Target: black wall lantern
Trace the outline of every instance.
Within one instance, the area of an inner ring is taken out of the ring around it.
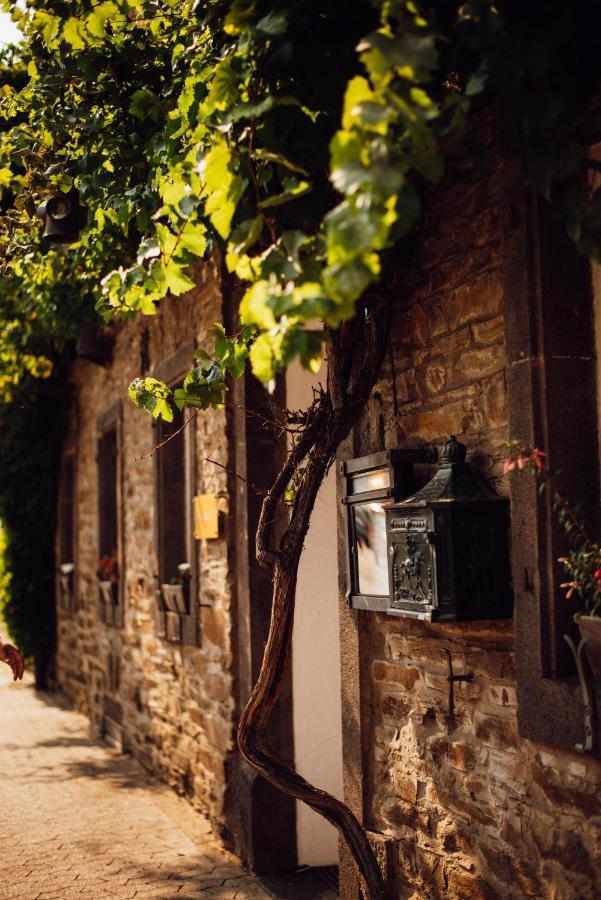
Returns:
[[[434,477],[414,495],[396,504],[390,504],[385,511],[388,546],[388,573],[390,588],[390,614],[428,620],[462,621],[512,617],[512,602],[507,543],[508,521],[508,502],[496,495],[484,480],[465,462],[466,447],[451,436],[441,451],[439,468]]]
[[[340,470],[345,480],[346,495],[342,498],[346,508],[347,548],[347,602],[350,607],[375,611],[387,611],[390,605],[387,554],[385,504],[403,499],[415,489],[414,464],[433,462],[437,455],[432,448],[418,449],[396,448],[340,463]]]
[[[76,242],[79,238],[80,229],[85,226],[87,217],[87,206],[80,204],[79,193],[74,187],[67,193],[59,191],[42,203],[36,210],[36,214],[44,223],[43,237],[50,243],[69,244]]]

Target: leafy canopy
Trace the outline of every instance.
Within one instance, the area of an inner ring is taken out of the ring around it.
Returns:
[[[171,417],[171,404],[205,407],[222,402],[227,376],[239,376],[247,361],[264,384],[297,356],[306,368],[318,370],[330,331],[354,315],[361,295],[380,277],[386,252],[419,221],[424,190],[440,181],[448,156],[473,143],[466,120],[471,103],[497,101],[506,145],[522,155],[526,176],[552,201],[581,249],[598,257],[601,249],[601,193],[591,191],[587,176],[589,148],[599,129],[590,111],[601,84],[594,12],[583,3],[575,16],[565,3],[550,14],[548,4],[416,2],[405,0],[358,4],[329,0],[318,4],[279,0],[111,0],[49,4],[31,0],[24,9],[10,7],[26,37],[19,49],[5,54],[0,99],[0,251],[7,322],[20,321],[21,327],[6,328],[0,341],[0,387],[9,392],[25,372],[46,375],[50,360],[29,347],[28,322],[41,315],[41,329],[52,328],[54,315],[67,335],[93,306],[107,321],[112,315],[153,314],[161,299],[188,293],[194,286],[192,265],[219,247],[228,271],[245,285],[238,333],[228,336],[220,325],[176,396],[154,379],[138,379],[130,388],[131,399],[157,416]],[[52,190],[77,186],[90,210],[89,226],[69,251],[42,248],[33,209]]]

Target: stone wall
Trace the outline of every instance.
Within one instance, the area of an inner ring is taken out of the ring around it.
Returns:
[[[77,462],[77,556],[75,610],[71,613],[59,611],[58,638],[58,676],[61,687],[91,719],[96,733],[101,731],[106,710],[116,703],[121,708],[123,742],[144,764],[187,795],[219,825],[223,824],[226,759],[233,745],[232,725],[233,707],[230,601],[226,540],[194,542],[199,579],[200,648],[158,638],[155,620],[155,578],[157,571],[155,539],[155,458],[147,455],[156,441],[151,418],[127,401],[127,385],[141,373],[141,356],[149,352],[150,373],[185,344],[198,341],[213,323],[222,319],[221,299],[214,265],[208,264],[197,271],[197,290],[181,298],[165,300],[154,318],[139,317],[117,325],[113,364],[107,369],[79,359],[72,370],[73,398],[69,443],[75,449]],[[101,624],[98,615],[98,486],[96,452],[97,418],[119,401],[122,405],[121,487],[122,575],[124,582],[124,624],[122,628]],[[201,412],[190,427],[196,454],[194,493],[215,492],[227,496],[227,472],[207,459],[227,464],[224,412]]]
[[[434,898],[598,898],[601,881],[601,763],[593,759],[540,746],[518,737],[513,622],[507,621],[446,625],[342,610],[342,628],[346,730],[346,792],[387,858],[391,898]],[[373,452],[385,446],[439,444],[454,432],[469,446],[469,458],[502,493],[508,490],[500,474],[507,431],[501,241],[495,213],[497,181],[458,163],[452,183],[435,197],[410,258],[421,261],[405,282],[392,332],[392,349],[360,426],[342,450],[341,458]],[[443,647],[451,651],[456,672],[474,671],[474,682],[457,684],[455,721],[446,716],[448,687]],[[345,878],[344,897],[358,897],[352,878]],[[354,703],[361,707],[360,735],[352,713]],[[355,671],[348,660],[357,655]]]

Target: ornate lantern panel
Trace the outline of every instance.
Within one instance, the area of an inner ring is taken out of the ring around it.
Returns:
[[[421,490],[399,503],[389,505],[386,510],[390,596],[389,613],[428,620],[480,620],[512,617],[512,601],[507,544],[508,506],[465,461],[466,449],[453,435],[442,449],[438,472]]]

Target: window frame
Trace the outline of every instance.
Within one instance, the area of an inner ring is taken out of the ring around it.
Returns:
[[[193,499],[196,489],[196,428],[194,423],[185,427],[182,433],[184,445],[185,489],[185,528],[186,550],[190,566],[189,603],[187,613],[177,612],[167,608],[163,596],[163,574],[160,570],[162,560],[160,516],[162,505],[161,494],[160,449],[155,453],[154,480],[154,493],[155,526],[154,531],[156,566],[156,596],[155,611],[157,632],[160,637],[172,643],[179,643],[190,646],[200,646],[199,583],[199,570],[196,542],[193,535]],[[194,342],[186,342],[177,352],[158,363],[152,375],[172,389],[179,385],[193,364]],[[160,425],[155,420],[153,424],[154,446],[158,443]],[[191,413],[184,409],[184,421],[189,421]]]
[[[97,419],[96,436],[97,484],[97,555],[99,560],[101,555],[102,513],[101,501],[102,479],[101,441],[109,431],[115,430],[115,450],[116,454],[115,467],[115,500],[116,558],[118,569],[118,582],[111,604],[104,595],[98,579],[98,613],[100,621],[107,625],[119,628],[124,626],[125,598],[125,560],[123,534],[123,480],[124,470],[122,458],[123,437],[122,432],[122,404],[119,402],[110,408]]]
[[[559,471],[560,489],[575,502],[584,501],[591,508],[597,505],[599,494],[596,363],[594,345],[591,270],[589,261],[579,253],[537,196],[525,187],[519,165],[506,160],[501,168],[499,209],[502,239],[502,266],[505,312],[508,435],[529,446],[546,450],[553,470]],[[560,585],[565,578],[557,559],[566,551],[566,538],[554,512],[548,491],[541,494],[534,478],[510,477],[512,565],[515,600],[515,638],[519,735],[547,745],[573,750],[584,737],[584,709],[573,660],[563,634],[576,635],[573,612]],[[594,687],[597,705],[601,702],[601,686]],[[601,731],[597,724],[596,746],[599,753]],[[566,297],[580,297],[580,303],[566,303]]]

